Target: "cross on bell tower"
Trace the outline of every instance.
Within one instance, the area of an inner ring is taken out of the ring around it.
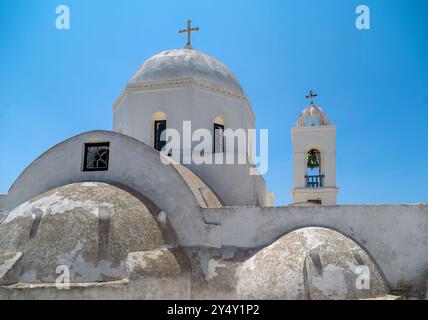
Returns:
[[[185,47],[187,49],[192,49],[191,44],[191,33],[199,31],[199,27],[196,27],[192,28],[191,25],[191,20],[188,20],[187,23],[187,29],[185,29],[179,30],[179,33],[186,33],[188,34],[188,38],[187,43]]]
[[[314,98],[318,96],[318,94],[317,94],[311,90],[307,96],[306,95],[306,99],[309,99],[310,100],[310,104],[312,105],[314,104],[313,102]]]

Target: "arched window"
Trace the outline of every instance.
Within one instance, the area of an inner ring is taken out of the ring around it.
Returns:
[[[321,153],[316,149],[310,149],[312,150],[308,151],[306,160],[307,162],[306,169],[307,167],[305,179],[306,177],[306,183],[308,188],[318,188],[323,187],[323,180],[324,176],[322,175],[321,174]]]
[[[221,153],[225,152],[224,134],[225,126],[225,121],[223,117],[219,116],[214,119],[214,124],[213,129],[214,127],[213,144],[213,152],[216,153]]]
[[[163,112],[158,111],[154,114],[152,118],[153,124],[153,146],[156,150],[161,151],[162,149],[166,144],[166,142],[165,131],[167,127],[167,123],[166,114]]]

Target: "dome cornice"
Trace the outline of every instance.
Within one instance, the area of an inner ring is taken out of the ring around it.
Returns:
[[[207,81],[201,79],[197,79],[190,77],[186,77],[184,78],[179,78],[167,80],[157,81],[149,81],[134,83],[128,83],[124,90],[122,91],[120,95],[116,100],[113,105],[113,111],[117,111],[121,104],[127,92],[131,90],[153,91],[177,88],[184,88],[188,87],[195,86],[203,90],[216,94],[221,95],[225,97],[237,99],[244,101],[248,107],[254,120],[255,116],[250,105],[250,103],[247,97],[243,92],[231,90],[223,87],[215,85]]]

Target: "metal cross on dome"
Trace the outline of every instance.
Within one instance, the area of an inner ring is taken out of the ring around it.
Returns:
[[[190,20],[188,20],[187,23],[187,29],[185,29],[179,30],[179,33],[188,33],[188,38],[187,43],[185,47],[187,49],[191,49],[191,33],[199,31],[199,27],[196,27],[192,28],[191,25],[192,21]]]
[[[313,102],[314,98],[318,96],[318,94],[317,94],[311,90],[309,93],[310,94],[306,96],[306,99],[310,99],[310,103],[311,105],[315,104]]]

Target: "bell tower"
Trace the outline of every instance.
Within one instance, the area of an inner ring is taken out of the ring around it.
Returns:
[[[314,103],[314,99],[318,95],[311,91],[306,98],[310,100],[309,104],[303,111],[298,118],[296,125],[292,130],[293,158],[293,188],[291,191],[294,204],[305,204],[336,205],[336,197],[339,189],[336,186],[336,126],[330,124],[328,117],[322,108]]]

